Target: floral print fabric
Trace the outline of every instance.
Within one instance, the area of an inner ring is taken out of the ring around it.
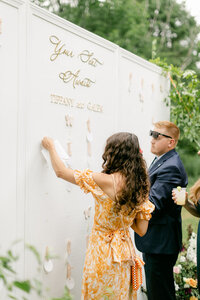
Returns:
[[[91,192],[95,201],[95,211],[93,227],[90,236],[85,261],[83,275],[81,300],[89,300],[93,299],[98,300],[103,300],[107,297],[108,299],[123,300],[133,299],[133,295],[130,282],[131,274],[130,262],[131,255],[134,256],[134,249],[129,232],[129,228],[132,224],[134,219],[136,218],[148,220],[151,218],[151,213],[154,209],[154,205],[148,200],[141,205],[135,208],[133,212],[130,216],[120,216],[113,212],[113,208],[114,202],[101,189],[94,181],[92,175],[92,171],[87,169],[82,171],[75,170],[74,175],[76,182],[86,194],[87,193]]]

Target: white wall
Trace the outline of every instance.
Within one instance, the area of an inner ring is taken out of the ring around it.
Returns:
[[[116,45],[35,6],[24,1],[4,0],[0,2],[0,17],[2,21],[2,32],[0,36],[0,132],[2,143],[0,159],[1,204],[0,217],[0,243],[5,249],[15,238],[20,238],[33,245],[39,250],[43,258],[47,246],[61,258],[54,261],[54,268],[52,272],[42,276],[43,283],[50,287],[50,296],[61,296],[66,277],[66,267],[64,261],[66,250],[66,241],[70,238],[72,245],[70,260],[72,267],[72,275],[76,284],[72,292],[76,300],[80,299],[80,290],[86,243],[87,223],[84,217],[84,210],[93,205],[93,199],[83,194],[77,186],[72,186],[57,178],[47,165],[41,154],[40,142],[43,136],[47,135],[59,140],[63,147],[67,150],[67,143],[70,137],[72,154],[71,161],[72,167],[81,169],[89,167],[96,171],[100,171],[102,162],[101,158],[106,138],[117,131],[130,131],[136,133],[139,137],[146,161],[150,163],[151,158],[148,133],[153,121],[169,118],[169,110],[163,102],[169,88],[167,80],[161,76],[161,70],[154,65],[120,48]],[[36,270],[33,256],[23,254],[23,248],[20,249],[23,261],[18,270],[25,270],[24,276],[32,276]],[[92,145],[92,158],[87,157],[87,119],[90,119],[93,138]],[[79,79],[89,78],[89,87],[73,84],[72,73],[77,75]],[[73,118],[72,127],[66,127],[65,114],[70,114]],[[72,72],[68,82],[64,82],[61,78],[66,71]],[[93,65],[89,64],[85,53],[90,53]],[[60,48],[60,54],[56,58],[55,51]],[[56,98],[58,102],[65,101],[65,105],[56,103]],[[61,41],[56,48],[55,42]],[[69,55],[61,54],[64,50]],[[100,112],[94,111],[98,107]]]

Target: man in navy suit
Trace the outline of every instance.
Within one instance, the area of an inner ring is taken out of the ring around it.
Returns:
[[[135,242],[137,249],[143,253],[143,257],[145,264],[145,269],[146,281],[148,300],[172,300],[176,299],[175,292],[173,272],[173,268],[176,262],[180,250],[182,246],[181,206],[176,205],[172,199],[172,189],[178,186],[186,187],[188,182],[186,172],[178,154],[174,149],[178,141],[180,132],[178,127],[174,124],[168,121],[161,121],[154,124],[154,130],[149,132],[152,137],[151,146],[151,152],[157,156],[155,162],[153,162],[149,169],[149,174],[151,186],[149,200],[155,205],[155,209],[150,220],[147,232],[142,238],[135,233]]]

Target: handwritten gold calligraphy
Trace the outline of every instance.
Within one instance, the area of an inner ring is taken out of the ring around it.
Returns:
[[[81,54],[79,54],[80,59],[83,63],[87,63],[92,66],[95,67],[99,64],[102,65],[104,64],[102,63],[98,60],[98,59],[93,56],[94,54],[93,52],[89,52],[89,50],[83,50]]]
[[[55,35],[51,35],[49,39],[52,44],[55,45],[54,51],[50,58],[51,61],[55,61],[60,55],[65,55],[72,58],[75,56],[73,50],[66,49],[66,45],[56,36]],[[103,65],[103,62],[102,62],[94,56],[94,53],[89,51],[90,50],[84,50],[76,57],[80,58],[81,62],[89,64],[91,66],[95,67],[98,65]]]
[[[74,105],[75,101],[75,100],[71,98],[60,96],[55,94],[51,94],[51,103],[66,105],[66,106],[73,107],[75,104]]]
[[[66,72],[60,72],[59,74],[59,78],[65,83],[72,83],[74,90],[77,86],[90,88],[92,85],[96,83],[97,82],[88,77],[81,77],[80,74],[80,69],[76,70],[78,71],[67,70]],[[55,61],[59,56],[64,55],[73,59],[75,55],[73,51],[66,48],[66,46],[57,36],[53,35],[52,34],[49,38],[50,42],[54,45],[54,49],[52,55],[51,53],[50,59],[51,61]],[[83,63],[93,67],[97,67],[98,65],[102,65],[104,64],[100,60],[95,57],[94,52],[92,52],[88,50],[83,50],[77,57]]]
[[[72,82],[73,88],[76,88],[76,86],[80,86],[78,85],[85,87],[92,87],[90,86],[96,82],[88,78],[83,78],[82,80],[79,76],[80,70],[79,70],[74,73],[71,71],[69,70],[64,73],[60,73],[59,75],[60,79],[62,79],[64,83],[67,83]]]
[[[90,101],[87,106],[88,110],[91,110],[97,112],[103,112],[103,106],[98,104],[92,104]]]
[[[85,108],[85,104],[81,102],[78,102],[76,105],[77,108],[84,109]]]
[[[49,39],[52,44],[55,45],[54,52],[50,57],[51,62],[56,60],[58,56],[63,55],[69,56],[69,57],[73,58],[74,56],[73,51],[71,50],[69,50],[65,48],[65,44],[62,44],[61,40],[59,40],[59,38],[53,35],[49,37]]]
[[[80,102],[80,101],[76,103],[77,102],[73,99],[68,97],[64,97],[59,95],[53,94],[50,95],[51,99],[51,103],[65,105],[69,107],[74,107],[80,109],[87,109],[91,111],[98,112],[103,112],[103,106],[96,103],[92,103],[92,101],[89,101],[89,102],[85,104],[84,102]]]

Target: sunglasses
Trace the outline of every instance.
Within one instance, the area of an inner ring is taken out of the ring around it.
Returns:
[[[164,137],[172,139],[172,137],[164,134],[160,133],[159,132],[150,130],[149,135],[153,137],[154,139],[158,139],[159,135],[164,136]]]

